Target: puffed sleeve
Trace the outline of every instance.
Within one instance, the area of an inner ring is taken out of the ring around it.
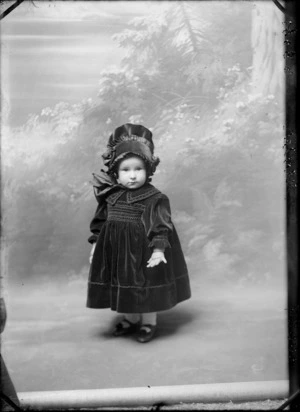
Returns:
[[[169,233],[173,230],[173,225],[171,219],[171,213],[170,204],[168,199],[166,195],[162,195],[157,198],[148,206],[148,210],[144,214],[144,223],[146,231],[147,236],[150,241],[149,247],[164,249],[171,246],[170,245],[168,238]]]
[[[103,202],[99,203],[94,216],[90,224],[90,230],[93,234],[88,238],[88,242],[92,244],[96,242],[102,226],[106,220],[107,216],[107,204],[104,200]]]

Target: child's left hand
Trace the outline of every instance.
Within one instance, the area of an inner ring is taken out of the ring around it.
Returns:
[[[165,260],[164,252],[162,251],[153,251],[151,258],[148,261],[147,268],[156,266],[162,262],[167,263],[166,258]]]

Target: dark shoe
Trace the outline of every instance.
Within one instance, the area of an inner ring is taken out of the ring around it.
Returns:
[[[146,325],[142,325],[139,330],[137,338],[137,341],[144,343],[149,342],[153,337],[156,331],[156,325],[152,325],[148,324]]]
[[[136,332],[138,324],[138,321],[137,323],[133,323],[127,320],[128,319],[124,319],[116,325],[114,330],[113,333],[114,336],[117,337],[130,334]],[[128,326],[126,325],[127,323],[128,325]],[[123,325],[125,324],[126,326]]]

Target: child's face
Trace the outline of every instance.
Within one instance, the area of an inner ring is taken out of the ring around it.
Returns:
[[[129,189],[136,189],[144,185],[146,181],[147,177],[146,169],[144,161],[138,156],[132,156],[132,157],[122,160],[119,165],[118,172],[118,180],[117,178],[118,183]]]

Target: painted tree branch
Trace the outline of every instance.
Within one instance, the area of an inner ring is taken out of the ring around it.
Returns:
[[[183,3],[181,3],[179,4],[183,15],[183,19],[189,33],[190,38],[191,40],[193,51],[194,53],[198,52],[197,40],[195,36],[192,28]]]

